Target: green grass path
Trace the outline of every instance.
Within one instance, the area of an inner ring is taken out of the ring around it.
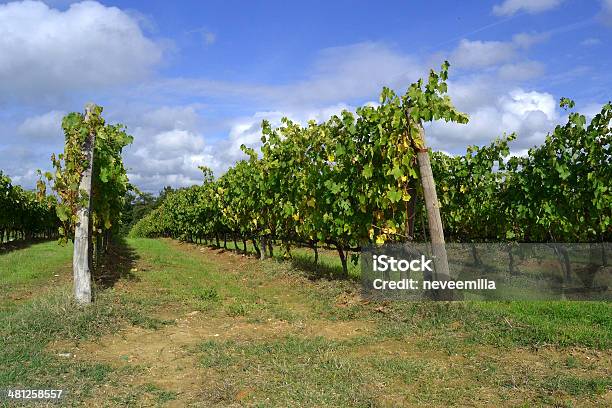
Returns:
[[[125,247],[114,251],[103,269],[103,284],[96,287],[96,302],[83,309],[71,303],[71,247],[59,247],[55,242],[41,243],[0,255],[0,388],[65,388],[64,406],[337,406],[553,406],[572,407],[612,405],[612,307],[609,303],[587,302],[375,303],[360,298],[358,284],[350,280],[314,279],[303,257],[292,262],[277,260],[260,261],[239,254],[165,240],[129,239]],[[338,267],[333,254],[321,253],[328,272]]]

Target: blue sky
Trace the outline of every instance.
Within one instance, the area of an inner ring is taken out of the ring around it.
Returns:
[[[88,100],[103,105],[108,121],[125,123],[136,140],[124,153],[131,180],[143,190],[157,192],[165,185],[182,186],[199,183],[198,165],[208,165],[219,175],[241,156],[240,143],[258,147],[260,121],[265,118],[277,124],[283,115],[305,123],[309,119],[322,120],[343,110],[376,101],[382,86],[390,86],[399,92],[447,58],[451,64],[449,91],[457,106],[471,115],[469,125],[434,123],[426,127],[427,140],[433,148],[460,154],[468,144],[484,144],[503,133],[518,132],[512,151],[519,154],[541,141],[556,124],[564,122],[564,112],[556,106],[562,95],[576,99],[578,109],[592,116],[611,97],[612,81],[612,0],[557,0],[435,1],[386,1],[384,6],[364,1],[130,1],[74,2],[62,0],[42,2],[0,2],[0,168],[25,187],[34,187],[36,169],[48,169],[50,153],[62,151],[61,117],[68,112],[81,110]]]

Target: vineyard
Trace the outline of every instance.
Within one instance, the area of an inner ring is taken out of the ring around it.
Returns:
[[[258,256],[273,255],[273,244],[278,243],[287,257],[292,246],[308,246],[316,252],[318,246],[336,248],[346,274],[348,251],[359,252],[363,245],[393,242],[427,241],[426,214],[416,154],[424,145],[421,123],[437,119],[465,123],[469,118],[455,110],[445,93],[448,65],[438,73],[431,72],[428,81],[414,83],[404,96],[398,96],[388,89],[382,91],[379,107],[365,106],[357,109],[355,114],[346,111],[322,123],[311,122],[304,127],[286,118],[281,127],[274,129],[265,120],[262,126],[262,157],[251,149],[241,146],[250,159],[240,161],[215,181],[209,169],[203,168],[203,184],[180,190],[166,198],[163,204],[135,225],[131,233],[135,237],[170,237],[193,242],[209,242],[227,247],[227,240],[241,243],[245,252],[249,240]],[[557,126],[541,146],[531,148],[525,156],[510,156],[510,145],[515,135],[506,136],[486,146],[470,146],[464,156],[450,156],[441,152],[431,152],[431,164],[437,191],[446,240],[457,242],[608,242],[612,237],[612,158],[610,125],[612,106],[608,102],[588,124],[584,115],[570,111],[567,124]],[[573,101],[562,99],[560,106],[571,109]]]
[[[541,144],[520,155],[510,154],[516,134],[492,135],[490,145],[468,147],[465,155],[452,155],[427,148],[427,131],[433,120],[467,124],[470,118],[456,109],[447,93],[449,64],[445,61],[440,70],[412,84],[403,95],[384,87],[378,104],[370,104],[306,125],[284,118],[278,128],[263,120],[260,149],[241,146],[244,157],[217,178],[209,167],[200,166],[202,183],[176,190],[167,186],[157,198],[143,193],[130,183],[122,154],[133,139],[124,125],[106,123],[100,106],[88,104],[84,110],[63,117],[64,151],[51,157],[52,172],[39,172],[38,192],[25,191],[0,172],[0,352],[0,390],[34,387],[66,390],[65,406],[607,406],[612,400],[611,370],[612,312],[608,301],[575,302],[569,301],[383,301],[367,298],[358,283],[360,255],[365,248],[383,248],[385,244],[429,243],[444,248],[445,242],[472,244],[474,261],[488,274],[476,244],[587,243],[598,249],[601,274],[610,273],[605,247],[612,239],[612,104],[608,101],[593,118],[575,112],[572,99],[560,99],[568,121],[555,127]],[[528,264],[536,277],[545,275],[553,260]],[[434,258],[436,271],[444,268],[437,253]],[[0,392],[0,407],[8,406]]]
[[[36,193],[25,190],[19,186],[11,185],[11,179],[0,172],[0,245],[8,242],[25,241],[37,238],[49,239],[57,236],[59,223],[56,213],[57,202],[54,197],[37,197]]]

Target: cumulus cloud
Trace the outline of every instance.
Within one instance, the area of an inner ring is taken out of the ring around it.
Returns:
[[[46,113],[25,119],[17,128],[17,133],[24,138],[38,142],[52,141],[54,142],[62,138],[63,132],[61,126],[62,119],[66,112],[55,110],[53,110]]]
[[[290,117],[290,114],[279,111],[261,111],[247,117],[238,118],[234,120],[230,127],[227,138],[218,142],[215,149],[218,154],[216,162],[212,165],[216,174],[224,171],[236,161],[247,157],[240,151],[240,146],[243,144],[253,149],[258,150],[261,145],[261,124],[264,119],[269,121],[273,127],[281,125],[281,118],[285,116]]]
[[[389,86],[401,91],[411,82],[427,73],[428,66],[420,59],[380,43],[362,43],[351,46],[331,48],[322,51],[303,80],[283,85],[246,84],[201,80],[178,80],[167,82],[158,90],[183,94],[214,96],[230,100],[239,99],[254,106],[265,106],[269,109],[256,110],[253,114],[223,120],[222,131],[224,138],[212,140],[203,138],[202,134],[208,134],[193,119],[189,109],[165,108],[150,114],[152,120],[147,120],[145,114],[140,122],[153,126],[155,117],[162,121],[151,129],[142,129],[138,151],[129,162],[133,164],[133,181],[154,187],[148,189],[155,191],[165,184],[199,182],[200,177],[197,165],[208,165],[219,176],[238,160],[246,158],[239,148],[243,144],[258,150],[261,144],[261,121],[266,118],[274,126],[278,126],[283,115],[304,125],[310,118],[321,122],[344,109],[354,110],[354,105],[377,96],[382,86]],[[478,42],[482,53],[496,56],[493,61],[479,63],[477,54],[468,64],[481,70],[465,72],[449,83],[449,91],[458,108],[470,114],[472,120],[467,126],[438,123],[429,126],[427,133],[433,147],[462,152],[468,143],[485,144],[505,132],[517,131],[520,135],[515,147],[532,146],[553,128],[557,115],[553,95],[511,88],[521,82],[541,74],[545,68],[541,63],[520,59],[520,52],[548,37],[537,33],[519,33],[507,42]],[[464,40],[464,50],[474,43]],[[156,156],[156,151],[173,153]]]
[[[462,39],[450,56],[451,61],[459,67],[463,68],[480,69],[514,61],[519,58],[519,51],[527,49],[536,44],[547,40],[551,36],[546,33],[518,33],[513,36],[511,41],[487,41]]]
[[[463,38],[450,58],[457,66],[467,68],[481,68],[513,60],[515,58],[516,52],[514,45],[508,42],[494,41],[471,41]]]
[[[129,133],[134,136],[134,143],[126,147],[123,155],[130,181],[144,191],[156,193],[165,185],[180,187],[201,183],[201,173],[197,167],[201,165],[215,166],[216,171],[224,170],[233,163],[221,163],[215,143],[207,143],[203,135],[200,105],[193,105],[173,105],[147,108],[140,106],[123,109],[110,109],[103,114],[109,123],[123,123],[127,125]],[[36,169],[50,170],[50,156],[52,152],[58,153],[63,151],[63,140],[61,122],[64,112],[56,110],[25,118],[13,126],[2,126],[0,133],[3,137],[0,143],[0,169],[8,173],[18,184],[22,184],[27,188],[33,188],[37,179]],[[9,139],[8,135],[17,135]]]
[[[541,76],[544,72],[545,69],[542,63],[534,61],[526,61],[520,63],[510,64],[506,64],[500,67],[498,71],[499,77],[504,80],[519,81],[523,81],[535,78]]]
[[[137,121],[149,128],[159,131],[178,129],[194,130],[198,128],[200,120],[198,109],[198,105],[190,105],[186,106],[164,106],[143,112]]]
[[[36,171],[38,169],[50,170],[51,165],[50,158],[51,153],[48,147],[41,144],[29,145],[21,143],[22,144],[0,144],[0,169],[12,179],[14,183],[22,186],[27,189],[34,189],[38,178]],[[55,147],[55,146],[52,151],[58,151]]]
[[[138,111],[134,110],[118,114],[113,113],[117,120],[124,123],[128,126],[128,132],[134,136],[134,143],[125,149],[125,161],[130,181],[138,186],[142,191],[157,192],[164,186],[169,185],[176,187],[183,187],[201,182],[200,172],[197,167],[201,165],[207,165],[214,159],[211,148],[206,142],[201,132],[200,114],[197,105],[164,106]]]
[[[118,8],[105,6],[94,1],[87,1],[71,4],[64,12],[37,1],[23,1],[0,4],[0,93],[2,99],[17,100],[30,97],[53,96],[75,90],[92,89],[143,79],[162,58],[163,51],[160,45],[146,37],[135,19]]]
[[[111,106],[104,116],[111,122],[125,123],[136,140],[125,151],[125,160],[131,181],[144,191],[157,192],[165,185],[178,187],[201,183],[201,173],[196,166],[210,166],[218,177],[236,161],[246,157],[240,150],[240,144],[259,149],[262,119],[269,119],[277,127],[284,115],[304,125],[310,118],[321,122],[344,109],[353,110],[355,105],[375,99],[384,85],[401,91],[443,59],[437,55],[426,62],[421,57],[401,51],[385,43],[365,42],[346,46],[324,49],[317,56],[301,80],[280,84],[226,82],[200,78],[168,79],[128,88],[126,101]],[[466,126],[437,123],[427,126],[427,137],[432,147],[460,153],[468,143],[484,144],[505,132],[519,131],[519,140],[514,146],[519,149],[535,144],[553,126],[558,115],[552,95],[515,88],[517,83],[541,74],[544,67],[539,63],[523,59],[523,51],[548,37],[535,33],[521,33],[506,41],[462,41],[450,55],[452,65],[466,68],[449,83],[449,91],[458,108],[470,114],[471,122]],[[61,27],[71,33],[57,49],[63,51],[74,46],[86,61],[100,71],[95,77],[105,79],[104,85],[135,79],[133,72],[145,75],[161,57],[161,47],[145,37],[134,18],[117,9],[90,2],[74,4],[62,12],[37,3],[18,3],[22,7],[32,7],[45,17],[35,20],[41,25],[62,25],[62,18],[80,8],[83,14],[107,16],[108,26],[94,28],[99,20],[94,19],[85,27]],[[57,56],[50,51],[36,61],[59,59],[63,75],[36,67],[26,73],[30,82],[40,84],[44,92],[79,89],[77,84],[86,84],[88,90],[94,86],[80,70],[80,65],[58,52]],[[48,134],[62,112],[52,111],[16,123],[20,136],[33,138]],[[98,39],[112,37],[106,47],[119,47],[117,52],[102,47],[101,55],[85,52],[82,38],[93,35],[88,30],[95,30]],[[3,52],[7,42],[0,36],[0,91],[10,86],[14,93],[21,88],[3,80],[6,70]],[[36,34],[27,41],[53,46],[54,41],[39,38],[42,28],[29,27]],[[128,55],[128,63],[120,59],[119,67],[97,62],[112,60],[125,51]],[[26,42],[23,56],[14,57],[22,64],[32,58],[31,45]],[[27,175],[27,168],[15,162],[9,166],[13,174]],[[0,152],[0,160],[5,154],[33,156],[31,152],[19,152],[12,148]],[[209,105],[180,104],[195,98],[216,102]],[[138,53],[150,46],[155,50],[151,59],[140,58]],[[137,33],[135,42],[120,40],[124,32]],[[203,109],[219,105],[220,118]],[[124,70],[126,65],[129,73],[111,75],[106,70]],[[40,162],[48,163],[48,152]],[[14,61],[6,65],[15,71]],[[65,78],[71,78],[75,84],[67,84]],[[228,118],[227,105],[234,116]],[[0,16],[6,11],[0,5]],[[133,107],[144,102],[147,106]],[[0,24],[0,35],[5,26]]]
[[[200,172],[198,166],[207,164],[214,158],[201,135],[190,131],[179,129],[172,130],[146,136],[142,134],[136,137],[134,145],[126,149],[125,160],[130,180],[145,191],[157,192],[163,185],[171,185],[175,187],[183,187],[201,182]]]
[[[493,6],[493,14],[500,16],[510,16],[520,11],[523,11],[532,14],[543,12],[556,8],[562,3],[562,0],[505,0],[500,4]]]
[[[518,137],[512,146],[516,152],[540,143],[561,119],[555,99],[550,93],[530,91],[519,88],[509,90],[488,86],[493,81],[474,78],[467,81],[455,81],[449,83],[449,91],[453,100],[459,109],[470,114],[470,123],[466,125],[452,124],[441,121],[426,125],[426,137],[433,148],[461,154],[468,144],[484,145],[505,133],[518,132]],[[310,119],[321,121],[344,110],[354,111],[354,106],[343,104],[337,104],[322,108],[315,108],[300,110],[279,110],[258,112],[251,116],[239,118],[232,122],[227,139],[210,144],[210,152],[215,152],[205,164],[215,169],[215,174],[220,175],[236,161],[247,157],[240,151],[240,145],[244,144],[257,150],[261,144],[261,121],[266,118],[274,126],[279,126],[281,117],[286,116],[303,125]]]
[[[493,105],[497,102],[497,98],[508,91],[507,84],[494,80],[496,79],[493,75],[479,74],[467,77],[463,77],[459,79],[451,79],[447,81],[449,89],[449,93],[453,102],[458,109],[465,112],[472,112],[481,107]]]
[[[511,147],[517,151],[527,148],[542,142],[546,134],[553,129],[560,119],[555,98],[549,93],[533,91],[528,91],[518,88],[493,98],[493,103],[489,103],[466,110],[470,117],[470,124],[462,125],[443,122],[436,122],[427,127],[426,134],[432,147],[446,149],[456,153],[464,151],[466,144],[474,144],[481,145],[486,144],[505,133],[517,132],[518,137]],[[453,94],[453,90],[449,86],[449,91]]]

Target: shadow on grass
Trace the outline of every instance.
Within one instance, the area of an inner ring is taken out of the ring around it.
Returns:
[[[101,256],[101,265],[93,271],[93,279],[96,285],[100,289],[105,289],[113,287],[120,279],[134,280],[138,279],[132,271],[139,256],[133,248],[127,244],[126,240],[122,237],[118,237],[113,242],[109,244],[108,252]]]
[[[360,281],[359,276],[352,273],[349,265],[349,274],[344,273],[340,264],[334,264],[326,254],[326,251],[320,249],[320,255],[319,260],[316,264],[312,255],[298,252],[301,249],[307,249],[307,247],[293,247],[291,258],[285,258],[281,245],[275,245],[274,255],[273,259],[278,262],[291,262],[292,268],[302,273],[309,279],[313,281],[322,279],[331,280],[337,280]],[[223,245],[218,246],[214,244],[198,243],[193,244],[204,246],[214,251],[218,254],[231,253],[257,258],[257,253],[249,242],[246,252],[241,244],[236,249],[232,242],[228,242],[226,249]],[[334,252],[333,257],[337,257]]]
[[[10,253],[10,252],[27,248],[34,244],[57,240],[54,238],[37,238],[35,239],[23,240],[0,243],[0,256],[4,254]]]
[[[358,281],[357,277],[344,273],[341,266],[337,265],[330,265],[320,262],[316,263],[308,256],[294,255],[291,260],[291,264],[293,268],[302,271],[308,279],[313,280],[327,279],[328,280],[343,280]]]

